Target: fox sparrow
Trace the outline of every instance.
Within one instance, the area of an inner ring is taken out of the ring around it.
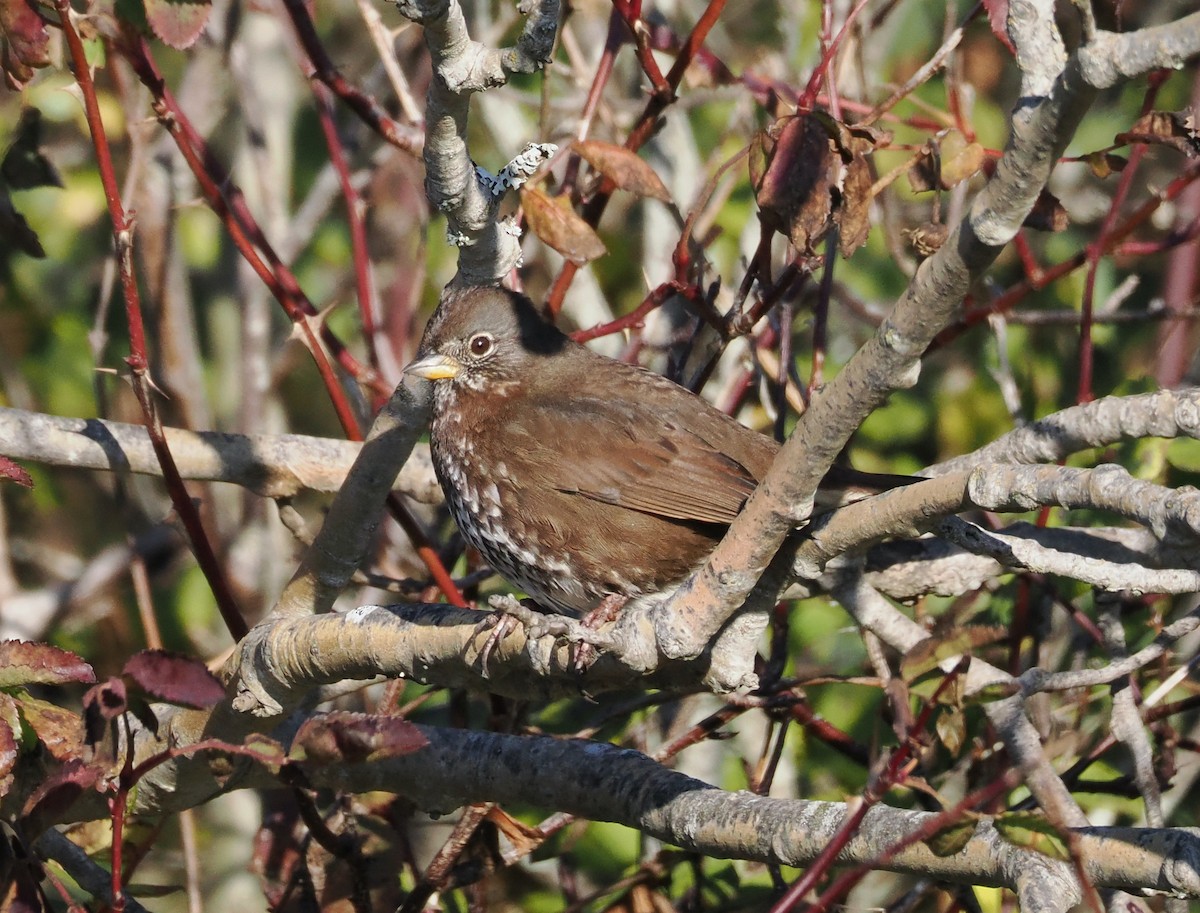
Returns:
[[[708,556],[770,466],[779,446],[775,441],[744,426],[685,389],[653,372],[603,357],[576,343],[542,318],[529,299],[497,286],[448,290],[425,332],[418,355],[405,372],[435,381],[430,445],[436,473],[460,531],[498,573],[525,591],[542,609],[572,615],[593,611],[603,602],[664,595],[674,589]],[[897,478],[835,469],[817,503],[828,509],[845,500],[847,486],[876,491],[898,484]]]

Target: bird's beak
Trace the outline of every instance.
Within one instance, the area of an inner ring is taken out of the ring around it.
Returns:
[[[404,369],[404,373],[417,376],[432,381],[455,378],[461,371],[463,367],[462,363],[451,356],[439,354],[432,354],[411,363]]]

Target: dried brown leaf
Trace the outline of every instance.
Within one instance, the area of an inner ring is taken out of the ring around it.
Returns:
[[[985,150],[978,142],[965,143],[959,148],[948,149],[943,145],[940,174],[941,186],[948,190],[982,170],[986,158]]]
[[[1041,231],[1058,232],[1065,230],[1069,224],[1069,216],[1057,197],[1043,189],[1029,214],[1024,221],[1024,226],[1033,230]]]
[[[414,724],[397,717],[341,712],[334,712],[309,719],[300,728],[293,744],[293,756],[298,748],[302,750],[304,758],[325,763],[355,763],[409,754],[419,750],[429,742]]]
[[[530,227],[534,234],[572,263],[581,266],[604,255],[607,249],[593,228],[566,205],[562,205],[536,188],[524,187],[520,192],[523,208]]]
[[[1115,139],[1116,144],[1142,143],[1164,145],[1175,149],[1190,158],[1200,155],[1200,137],[1197,133],[1194,114],[1189,109],[1179,112],[1151,111],[1138,119],[1128,132],[1118,134]]]
[[[635,153],[622,146],[595,140],[587,140],[574,143],[574,150],[595,170],[611,180],[619,188],[643,197],[650,197],[666,203],[670,203],[670,194],[653,168]]]
[[[526,855],[534,850],[545,841],[544,835],[536,829],[514,818],[498,806],[494,806],[487,812],[487,818],[512,845],[515,851],[521,855]]]
[[[935,723],[935,727],[938,737],[952,756],[957,757],[966,739],[966,724],[964,712],[958,707],[943,708],[938,714]]]
[[[798,251],[811,255],[831,226],[835,187],[840,186],[844,172],[844,164],[825,125],[812,115],[793,115],[775,122],[755,138],[750,157],[751,178],[762,220],[769,227],[787,236]]]
[[[948,226],[935,222],[926,222],[909,229],[904,230],[902,234],[916,253],[923,258],[930,256],[938,250],[945,242],[949,233]]]
[[[1097,178],[1104,179],[1114,173],[1121,173],[1128,162],[1126,158],[1110,153],[1104,152],[1093,152],[1083,157]]]
[[[842,205],[835,213],[834,217],[839,227],[839,250],[843,257],[848,257],[866,242],[870,228],[869,214],[873,181],[869,165],[864,155],[856,151],[847,165],[842,193]],[[861,144],[862,140],[854,140],[856,146]]]

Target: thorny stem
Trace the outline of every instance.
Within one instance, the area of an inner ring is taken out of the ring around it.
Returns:
[[[154,64],[144,39],[130,35],[123,48],[129,61],[154,98],[154,109],[184,156],[211,206],[225,224],[235,245],[284,308],[313,358],[346,436],[351,440],[362,441],[362,432],[357,417],[327,356],[327,347],[337,352],[344,367],[380,394],[387,389],[380,385],[377,373],[365,371],[330,331],[300,287],[293,273],[286,267],[268,242],[250,213],[240,192],[220,167],[177,104]],[[442,591],[453,604],[463,606],[465,602],[451,578],[406,508],[397,499],[392,500],[393,511],[398,521],[414,539],[414,547]],[[270,264],[269,268],[250,240],[251,236]]]
[[[659,115],[675,100],[675,92],[690,61],[703,44],[724,6],[725,0],[710,0],[708,7],[693,28],[667,78],[669,91],[652,93],[641,115],[626,138],[624,145],[629,151],[637,151],[657,131]],[[568,260],[559,272],[547,296],[547,308],[553,318],[561,309],[566,291],[579,267]],[[593,227],[597,225],[616,186],[610,178],[604,177],[592,199],[583,208],[583,218]],[[628,5],[628,0],[615,0],[618,9]],[[692,56],[686,54],[690,49]]]
[[[424,142],[424,132],[419,125],[410,126],[399,123],[388,114],[374,97],[348,82],[336,69],[319,37],[309,12],[302,0],[284,0],[284,6],[295,27],[302,46],[314,68],[314,76],[333,93],[339,97],[369,126],[393,146],[415,156],[420,156]]]
[[[1077,402],[1082,404],[1094,400],[1093,383],[1094,348],[1092,336],[1095,288],[1098,269],[1105,250],[1108,233],[1112,231],[1119,217],[1120,212],[1132,186],[1132,182],[1147,148],[1146,144],[1139,144],[1132,149],[1128,162],[1123,170],[1096,240],[1086,248],[1087,268],[1080,320],[1080,345]],[[1161,77],[1151,79],[1142,106],[1143,115],[1151,110],[1162,81]]]
[[[1027,297],[1030,292],[1042,289],[1087,263],[1088,251],[1083,250],[1052,267],[1043,269],[1036,275],[1025,278],[985,305],[966,310],[963,316],[936,336],[929,348],[930,352],[946,347],[974,326],[987,321],[989,315],[1006,313]],[[1200,177],[1200,160],[1192,160],[1181,174],[1160,191],[1131,212],[1122,224],[1106,236],[1102,253],[1125,252],[1125,241],[1135,230],[1145,224],[1162,205],[1175,199],[1189,186]],[[1188,238],[1181,236],[1174,242],[1182,243]]]
[[[374,294],[366,231],[363,215],[365,204],[352,182],[343,144],[333,117],[332,94],[326,83],[313,83],[313,88],[317,101],[317,111],[331,161],[338,179],[346,206],[347,223],[351,242],[358,305],[362,323],[362,330],[372,368],[378,372],[380,368],[378,345],[379,320],[376,311],[377,300]],[[382,401],[376,401],[376,408]]]
[[[161,422],[153,401],[148,376],[148,361],[140,298],[132,257],[133,226],[124,209],[96,93],[84,47],[71,19],[73,11],[68,0],[54,0],[81,93],[112,225],[130,336],[130,355],[125,359],[131,371],[131,380],[172,504],[184,527],[196,559],[208,582],[226,627],[235,640],[240,640],[249,629],[236,603],[199,516],[199,512],[187,491],[166,441]]]

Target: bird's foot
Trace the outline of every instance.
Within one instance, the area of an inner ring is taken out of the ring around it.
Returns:
[[[576,644],[573,667],[576,674],[582,674],[597,659],[597,647],[601,639],[595,638],[595,634],[602,625],[616,620],[621,610],[629,602],[629,597],[619,594],[611,593],[604,596],[600,603],[584,617],[579,626],[593,637],[579,639]]]
[[[490,630],[480,656],[486,678],[488,661],[497,643],[519,626],[524,627],[527,638],[534,640],[548,635],[575,644],[573,666],[576,672],[583,672],[594,662],[597,648],[609,646],[612,639],[598,630],[603,624],[615,619],[620,609],[627,601],[627,596],[609,595],[582,620],[560,615],[545,614],[532,607],[533,603],[519,601],[510,594],[489,596],[488,604],[495,612],[480,624],[480,630]]]
[[[556,616],[548,616],[534,608],[535,604],[528,600],[522,602],[510,594],[500,594],[489,597],[487,605],[495,611],[476,626],[479,632],[488,631],[488,636],[480,652],[483,678],[489,677],[489,663],[496,646],[509,634],[523,627],[527,637],[533,639],[546,635],[569,636],[569,627],[564,623],[570,620]]]

